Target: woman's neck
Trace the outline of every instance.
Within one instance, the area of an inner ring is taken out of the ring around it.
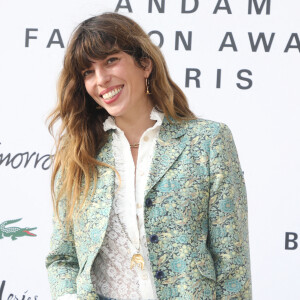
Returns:
[[[130,116],[115,117],[115,121],[117,126],[123,131],[126,137],[130,144],[134,144],[139,143],[140,138],[146,130],[154,125],[156,121],[150,119],[150,114],[153,108],[153,104],[149,101],[148,103],[139,109],[132,112]]]

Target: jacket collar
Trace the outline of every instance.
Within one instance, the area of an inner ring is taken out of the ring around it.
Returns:
[[[166,141],[170,139],[175,139],[180,137],[184,135],[186,131],[186,122],[184,121],[183,120],[181,124],[179,121],[177,121],[171,117],[169,117],[170,121],[166,118],[168,117],[164,117],[161,129],[159,134],[159,138]]]
[[[178,157],[182,152],[186,145],[186,140],[185,135],[187,126],[185,121],[179,122],[170,117],[169,120],[165,117],[164,117],[157,140],[151,165],[144,195],[146,196],[152,188],[162,177],[172,165]],[[109,165],[114,166],[115,164],[112,148],[112,130],[109,130],[109,134],[108,141],[103,147],[100,152],[100,156],[99,154],[97,159]],[[114,186],[115,175],[111,179],[111,184]]]
[[[186,140],[185,136],[186,130],[186,122],[182,121],[182,124],[170,117],[170,121],[165,117],[163,121],[157,141],[153,157],[151,164],[147,183],[145,191],[145,198],[149,192],[162,177],[172,165],[176,160],[182,152],[186,145]]]

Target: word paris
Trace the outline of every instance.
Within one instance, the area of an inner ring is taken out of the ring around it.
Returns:
[[[173,7],[177,3],[181,4],[181,14],[187,14],[194,13],[198,10],[199,6],[199,0],[185,0],[177,1],[171,0],[167,1],[163,0],[150,0],[144,2],[147,3],[148,1],[148,13],[153,13],[153,8],[155,5],[155,10],[160,13],[165,13],[166,1],[168,6],[169,5]],[[264,9],[269,16],[271,8],[271,0],[248,0],[243,2],[249,6],[245,6],[248,10],[248,14],[252,14],[253,10],[255,10],[256,14],[261,14]],[[211,4],[214,7],[213,14],[217,14],[220,11],[225,11],[229,14],[232,14],[232,10],[230,4],[230,0],[217,0],[208,2],[215,2]],[[130,0],[118,0],[115,10],[115,12],[119,12],[122,8],[122,13],[125,9],[132,14],[133,11],[132,6]]]

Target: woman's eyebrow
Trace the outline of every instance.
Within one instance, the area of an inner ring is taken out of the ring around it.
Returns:
[[[95,63],[97,61],[91,60],[89,60],[89,66],[90,68],[91,64]]]

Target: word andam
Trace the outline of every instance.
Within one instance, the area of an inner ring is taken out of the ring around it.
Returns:
[[[267,15],[270,15],[271,7],[271,0],[248,0],[248,10],[247,12],[250,16],[255,9],[256,14],[261,14],[265,8]],[[194,13],[198,10],[199,6],[199,0],[181,0],[181,14],[189,14]],[[155,6],[158,13],[165,13],[166,0],[148,0],[148,13],[153,13],[153,7]],[[217,3],[214,7],[213,14],[217,14],[220,11],[225,11],[229,14],[232,14],[232,10],[230,4],[230,0],[216,0]],[[115,12],[119,12],[120,9],[126,9],[129,13],[133,13],[132,6],[130,0],[119,0],[115,9]],[[174,0],[170,0],[166,2],[171,6],[174,7]]]

